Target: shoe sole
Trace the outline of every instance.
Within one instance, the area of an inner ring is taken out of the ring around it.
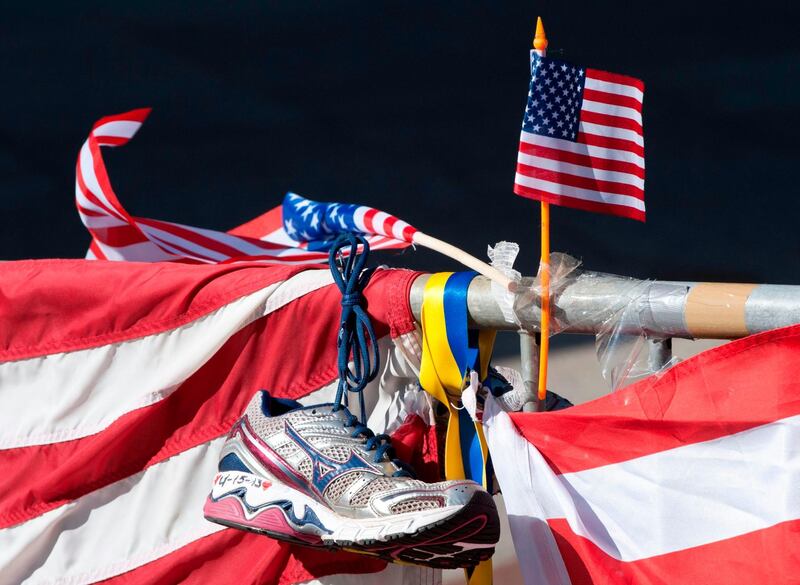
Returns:
[[[240,486],[216,497],[213,491],[203,508],[206,519],[221,525],[252,532],[295,544],[333,550],[345,550],[374,556],[389,562],[408,563],[442,569],[465,568],[472,567],[492,556],[499,534],[499,521],[492,497],[486,492],[475,492],[467,504],[442,519],[420,524],[420,520],[432,515],[408,514],[394,516],[392,520],[406,525],[410,529],[390,534],[383,534],[381,539],[362,538],[357,540],[349,540],[344,529],[335,534],[312,512],[319,504],[312,508],[306,503],[303,520],[294,515],[295,508],[286,497],[261,503],[256,510],[245,501],[246,486]],[[330,520],[332,513],[327,507],[320,515]],[[287,494],[285,486],[280,486],[282,497]],[[347,523],[353,523],[352,519],[341,519]]]

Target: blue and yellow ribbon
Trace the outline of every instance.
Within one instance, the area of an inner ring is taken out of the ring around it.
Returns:
[[[445,476],[447,480],[472,479],[488,490],[490,478],[488,471],[488,448],[481,424],[472,420],[468,412],[459,405],[469,370],[478,371],[481,380],[486,379],[496,332],[488,330],[470,330],[468,326],[467,291],[470,283],[477,273],[473,272],[439,273],[431,275],[425,287],[421,316],[423,331],[423,350],[419,384],[431,395],[448,408],[449,414],[445,445]],[[467,573],[469,585],[491,585],[491,561],[486,561]]]

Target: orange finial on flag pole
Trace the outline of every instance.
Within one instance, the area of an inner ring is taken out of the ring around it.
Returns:
[[[537,17],[537,22],[535,34],[533,42],[533,48],[543,56],[545,54],[548,44],[544,27],[541,17]]]
[[[550,321],[550,214],[549,203],[542,201],[540,205],[541,215],[541,245],[540,266],[541,302],[540,347],[538,385],[538,405],[540,410],[544,409],[547,385]],[[534,50],[543,58],[546,54],[548,43],[542,19],[538,17],[533,43]]]

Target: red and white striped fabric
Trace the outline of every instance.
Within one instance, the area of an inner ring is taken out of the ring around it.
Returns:
[[[533,50],[531,56],[532,77],[520,140],[514,191],[518,195],[555,204],[591,211],[616,215],[645,221],[644,189],[645,169],[642,106],[644,86],[639,79],[589,68],[585,69],[566,62],[537,55]]]
[[[600,399],[559,412],[535,414],[488,412],[486,422],[490,449],[503,455],[493,458],[506,503],[518,558],[527,584],[682,584],[725,585],[800,582],[800,383],[796,374],[800,351],[800,325],[734,341],[681,362],[659,377],[651,377]]]
[[[359,577],[358,582],[386,585],[414,575],[365,556],[315,551],[215,525],[203,519],[202,506],[217,466],[218,446],[255,391],[265,387],[279,395],[310,403],[326,400],[334,392],[337,375],[336,335],[339,327],[340,295],[327,271],[248,263],[209,265],[44,260],[0,263],[0,438],[0,584],[89,582],[287,584],[304,582],[349,584],[347,574],[381,571],[375,578]],[[385,351],[395,346],[388,340],[411,333],[415,327],[406,296],[414,272],[383,270],[376,272],[365,292],[371,317]],[[420,452],[419,445],[431,433],[420,432],[419,418],[397,420],[394,431]],[[432,576],[416,568],[421,581]],[[370,392],[372,406],[379,393]]]
[[[86,259],[145,261],[180,261],[198,263],[214,263],[247,260],[284,264],[315,264],[327,262],[328,252],[313,241],[303,241],[286,232],[284,221],[284,206],[278,206],[229,233],[130,215],[119,201],[111,185],[100,148],[125,145],[138,131],[149,114],[151,109],[138,109],[126,113],[103,118],[96,123],[80,151],[76,167],[76,203],[81,219],[93,236]],[[373,249],[404,248],[411,242],[395,238],[393,228],[398,222],[386,213],[362,206],[362,224],[375,230],[366,237]]]

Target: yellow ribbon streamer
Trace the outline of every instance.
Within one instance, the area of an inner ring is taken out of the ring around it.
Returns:
[[[445,476],[446,480],[466,479],[460,435],[459,404],[465,381],[466,373],[457,363],[448,339],[444,303],[445,286],[453,272],[433,274],[428,280],[424,292],[421,316],[423,335],[420,383],[422,388],[447,407],[449,413],[445,444]],[[486,379],[496,331],[481,331],[478,336],[480,380]],[[491,559],[466,572],[468,585],[492,585],[492,570]],[[488,448],[481,424],[474,422],[483,458],[482,485],[486,490],[488,482],[486,467]]]

